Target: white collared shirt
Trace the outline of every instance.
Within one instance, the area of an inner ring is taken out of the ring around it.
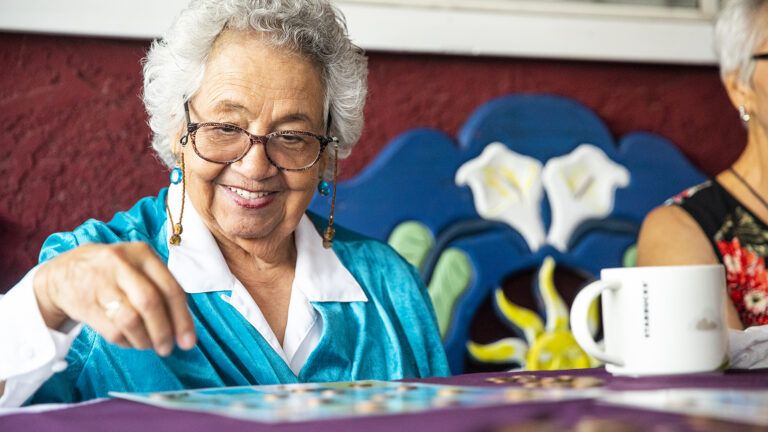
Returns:
[[[285,361],[292,371],[297,375],[316,346],[322,333],[323,322],[310,302],[366,302],[367,297],[355,279],[343,265],[333,251],[322,246],[322,239],[308,217],[304,215],[294,233],[297,255],[284,338],[281,345],[258,306],[242,284],[231,272],[215,240],[187,198],[183,223],[182,243],[177,246],[169,245],[168,267],[186,293],[191,294],[216,291],[244,317]],[[0,399],[0,407],[20,406],[55,373],[67,368],[65,357],[74,339],[80,331],[81,325],[69,326],[61,331],[48,329],[41,316],[32,285],[36,266],[0,300],[0,381],[5,381],[5,390]],[[173,215],[178,215],[181,194],[180,187],[172,185],[169,189],[168,204]],[[170,221],[166,221],[167,232],[172,233]]]

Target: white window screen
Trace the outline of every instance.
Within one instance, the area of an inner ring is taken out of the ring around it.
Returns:
[[[548,58],[700,64],[713,64],[716,60],[712,48],[713,18],[719,8],[721,0],[334,0],[346,16],[352,39],[365,49],[383,51]],[[103,37],[153,38],[160,35],[189,0],[66,0],[0,0],[0,31],[88,35]]]
[[[545,1],[556,2],[554,1],[569,2],[595,3],[600,4],[624,4],[635,5],[658,6],[693,8],[698,8],[701,2],[697,0],[543,0]],[[507,0],[511,2],[516,0]]]

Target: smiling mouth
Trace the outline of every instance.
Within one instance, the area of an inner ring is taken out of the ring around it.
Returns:
[[[236,194],[240,197],[246,200],[255,200],[267,197],[278,192],[275,191],[250,191],[231,186],[225,186],[228,190]]]

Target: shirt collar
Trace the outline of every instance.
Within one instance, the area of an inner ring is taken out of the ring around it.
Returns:
[[[342,263],[332,249],[325,249],[322,245],[322,239],[314,225],[305,213],[295,231],[294,237],[297,251],[295,274],[292,288],[300,290],[309,302],[366,302],[368,299],[358,282]],[[237,280],[230,270],[214,238],[187,196],[184,210],[182,243],[176,246],[169,244],[168,267],[186,293],[200,293],[216,291],[231,291]],[[170,185],[167,196],[168,204],[172,216],[177,219],[181,206],[181,189],[179,185]],[[166,242],[171,238],[172,230],[170,218],[166,223]]]
[[[293,288],[298,288],[311,302],[366,302],[368,299],[360,286],[353,276],[341,262],[333,250],[324,248],[322,244],[322,239],[306,213],[301,219],[295,233],[297,256]]]

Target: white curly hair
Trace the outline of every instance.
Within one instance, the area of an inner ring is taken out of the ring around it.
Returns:
[[[268,43],[300,53],[319,65],[325,87],[325,113],[330,115],[329,133],[339,138],[339,158],[347,157],[360,136],[363,125],[363,111],[367,90],[367,60],[363,51],[350,40],[343,14],[327,0],[192,0],[161,39],[153,42],[143,63],[144,81],[143,99],[149,118],[149,124],[153,134],[152,145],[159,156],[168,166],[173,166],[175,159],[171,149],[171,141],[186,122],[183,103],[196,93],[201,84],[207,59],[217,38],[225,29],[242,30],[252,29],[265,35]]]

